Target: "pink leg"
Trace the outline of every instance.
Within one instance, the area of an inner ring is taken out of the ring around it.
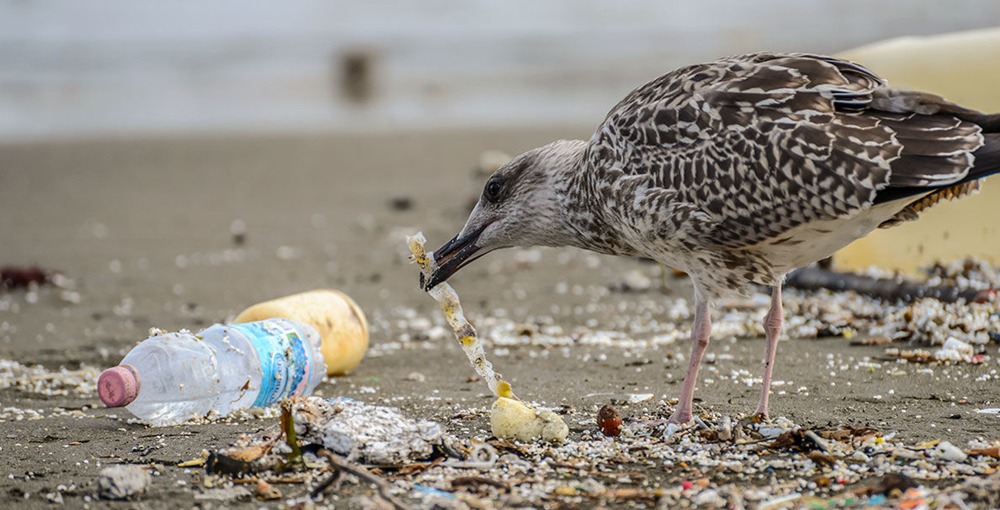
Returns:
[[[678,406],[667,422],[680,424],[690,422],[693,416],[693,397],[699,369],[702,358],[710,340],[711,320],[707,302],[696,289],[695,296],[695,316],[691,331],[692,350],[686,375],[682,385]]]
[[[764,319],[764,327],[767,339],[767,344],[764,365],[764,371],[759,403],[755,414],[762,417],[768,417],[768,403],[774,363],[778,341],[781,334],[783,319],[783,311],[781,297],[781,285],[773,286],[771,306]]]

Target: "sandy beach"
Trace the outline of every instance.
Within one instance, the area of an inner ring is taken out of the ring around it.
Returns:
[[[246,497],[207,499],[200,469],[176,466],[274,424],[274,418],[154,428],[131,422],[127,410],[103,408],[93,388],[96,371],[113,365],[152,328],[193,330],[229,319],[250,304],[305,290],[330,286],[350,294],[366,312],[371,325],[371,352],[354,373],[322,384],[319,393],[397,406],[413,417],[436,420],[457,438],[490,438],[486,410],[493,400],[482,383],[468,382],[473,372],[450,333],[441,335],[442,318],[433,301],[417,288],[417,269],[408,262],[404,236],[422,229],[434,248],[458,231],[481,184],[472,172],[482,151],[495,148],[514,154],[557,138],[587,138],[589,125],[510,130],[229,138],[212,137],[15,144],[0,147],[0,265],[35,265],[60,272],[70,284],[0,291],[0,359],[27,367],[42,365],[44,373],[79,370],[78,384],[55,392],[8,384],[0,390],[0,505],[10,508],[51,508],[54,500],[68,508],[253,508],[282,505]],[[570,423],[570,441],[587,442],[597,427],[589,421],[599,406],[629,394],[653,394],[648,401],[618,406],[627,420],[640,416],[665,417],[663,403],[679,393],[688,343],[652,341],[669,322],[683,328],[685,320],[662,316],[642,333],[628,324],[656,319],[657,303],[677,303],[690,297],[691,287],[683,277],[659,278],[660,268],[644,261],[604,257],[573,250],[542,250],[496,252],[462,271],[452,281],[485,337],[512,325],[523,328],[523,342],[489,347],[495,363],[523,398],[557,410]],[[883,361],[886,345],[859,346],[842,337],[786,339],[779,348],[772,413],[804,427],[872,428],[908,446],[941,439],[964,448],[970,440],[996,441],[998,416],[975,411],[1000,406],[995,342],[986,346],[984,363],[935,365]],[[739,374],[757,377],[765,340],[722,334],[715,337],[695,402],[699,410],[724,415],[752,412],[759,388]],[[628,465],[643,477],[602,479],[606,488],[673,486],[690,477],[752,488],[782,483],[795,473],[739,479],[709,470],[696,474],[659,465]],[[154,474],[149,492],[133,503],[97,500],[95,485],[101,467],[121,463],[149,466]],[[554,497],[510,503],[525,507],[619,507],[613,499]],[[366,486],[345,485],[337,501],[358,505],[372,497]],[[649,284],[627,293],[619,290],[630,273],[645,277]],[[246,223],[246,241],[238,245],[229,227],[236,220]],[[996,480],[996,476],[969,471],[961,479]],[[941,474],[920,484],[937,488],[948,478]],[[282,487],[289,497],[307,491],[304,485]],[[416,508],[429,504],[401,491]],[[651,507],[656,501],[633,500],[626,504]]]

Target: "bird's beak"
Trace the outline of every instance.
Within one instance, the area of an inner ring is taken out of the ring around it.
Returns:
[[[488,221],[467,233],[460,233],[433,252],[432,256],[437,264],[437,268],[426,282],[422,273],[420,278],[421,288],[427,291],[446,280],[460,269],[474,260],[485,254],[485,252],[480,253],[481,247],[478,243],[481,234],[493,221]]]

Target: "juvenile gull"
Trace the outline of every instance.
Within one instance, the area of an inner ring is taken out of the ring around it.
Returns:
[[[433,253],[440,266],[423,287],[432,288],[475,259],[495,249],[517,246],[571,246],[608,254],[647,257],[689,273],[694,286],[695,314],[692,330],[692,351],[678,404],[669,421],[682,423],[692,420],[692,402],[699,366],[710,337],[710,303],[732,292],[743,293],[750,282],[772,287],[771,306],[763,321],[767,339],[762,387],[756,413],[766,417],[775,353],[782,326],[781,286],[787,272],[823,258],[875,229],[915,219],[921,211],[942,200],[965,196],[979,189],[979,179],[1000,171],[1000,114],[988,115],[962,107],[934,95],[891,88],[881,78],[858,64],[826,56],[758,53],[679,68],[634,90],[613,108],[589,141],[563,140],[526,152],[496,171],[488,180],[478,202],[461,232]]]

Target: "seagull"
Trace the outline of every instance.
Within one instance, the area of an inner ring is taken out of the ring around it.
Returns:
[[[751,283],[771,287],[770,309],[762,320],[767,339],[759,401],[755,414],[766,419],[776,350],[783,322],[781,289],[786,273],[824,258],[871,231],[918,218],[920,212],[941,201],[966,196],[978,190],[982,178],[1000,172],[1000,114],[983,114],[928,93],[896,89],[862,65],[833,57],[807,54],[753,53],[679,68],[633,90],[610,111],[589,141],[562,140],[525,152],[497,170],[488,180],[462,231],[433,253],[439,269],[420,285],[427,291],[473,261],[496,249],[519,246],[575,247],[605,254],[646,257],[688,273],[694,286],[694,317],[691,332],[691,354],[677,406],[667,422],[682,424],[692,420],[693,397],[701,360],[711,338],[710,304],[724,296],[746,294]]]

